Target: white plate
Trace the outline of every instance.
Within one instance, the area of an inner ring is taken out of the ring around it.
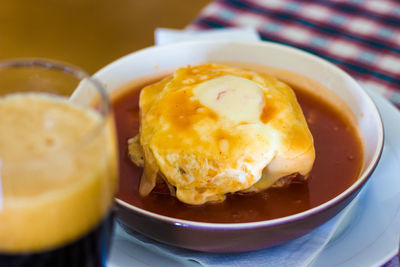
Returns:
[[[367,90],[377,105],[381,113],[385,130],[385,143],[382,157],[375,171],[367,185],[360,194],[359,200],[341,223],[330,241],[314,261],[311,267],[328,266],[380,266],[396,255],[400,236],[400,113],[386,100],[377,94]],[[167,256],[149,250],[127,240],[116,237],[113,244],[109,265],[111,267],[140,266],[200,266],[196,264],[185,261],[180,262]]]

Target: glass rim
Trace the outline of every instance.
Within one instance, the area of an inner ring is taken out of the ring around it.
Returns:
[[[22,160],[3,160],[0,155],[0,163],[5,164],[19,165],[24,164],[46,162],[48,158],[54,158],[54,154],[63,155],[71,154],[89,145],[92,140],[103,131],[107,124],[108,117],[111,115],[111,107],[110,100],[105,88],[102,83],[81,68],[66,62],[44,58],[18,58],[16,59],[12,59],[0,60],[0,72],[7,69],[28,68],[38,68],[57,71],[76,78],[78,82],[78,84],[74,91],[68,96],[60,96],[60,95],[43,92],[38,92],[38,94],[48,94],[56,97],[57,98],[65,98],[68,100],[76,91],[82,81],[88,81],[95,89],[99,93],[100,101],[100,108],[98,112],[96,111],[100,117],[99,124],[90,129],[85,133],[74,143],[57,149],[48,154],[38,157],[34,157]],[[15,93],[12,93],[0,96],[1,99]],[[23,92],[23,94],[36,93],[33,91],[31,92]],[[91,109],[87,107],[80,107],[85,110]],[[76,103],[72,103],[72,105],[79,107]]]

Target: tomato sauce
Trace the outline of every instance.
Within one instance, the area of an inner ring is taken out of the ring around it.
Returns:
[[[292,86],[306,118],[311,132],[314,138],[316,157],[313,168],[307,181],[295,181],[285,188],[272,188],[260,193],[248,195],[230,194],[223,203],[192,206],[183,203],[161,190],[155,190],[145,198],[141,197],[138,192],[142,170],[129,160],[127,140],[137,134],[139,130],[139,98],[140,90],[144,85],[133,87],[116,96],[113,102],[113,110],[116,122],[119,150],[119,160],[120,180],[118,198],[137,207],[156,213],[176,218],[202,222],[231,223],[249,222],[273,219],[298,213],[317,206],[333,198],[345,190],[354,183],[359,174],[363,158],[362,145],[356,130],[345,116],[327,103],[305,91],[299,90]]]

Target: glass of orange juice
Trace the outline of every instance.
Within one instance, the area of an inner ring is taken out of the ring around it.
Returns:
[[[117,163],[114,126],[108,97],[102,85],[91,78],[85,72],[67,64],[38,59],[28,59],[0,62],[0,266],[72,266],[105,266],[112,228],[112,214],[113,200],[117,186]]]

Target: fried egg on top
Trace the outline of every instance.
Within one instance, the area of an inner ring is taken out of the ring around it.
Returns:
[[[298,174],[305,177],[311,170],[315,157],[313,139],[301,109],[292,90],[289,86],[269,75],[252,71],[214,64],[206,64],[178,69],[170,76],[159,82],[146,87],[142,91],[140,97],[140,135],[129,140],[129,151],[134,162],[145,167],[139,190],[142,196],[149,195],[160,176],[174,190],[178,199],[186,204],[199,205],[212,201],[224,201],[226,193],[244,192],[265,190],[275,184],[280,178]]]

